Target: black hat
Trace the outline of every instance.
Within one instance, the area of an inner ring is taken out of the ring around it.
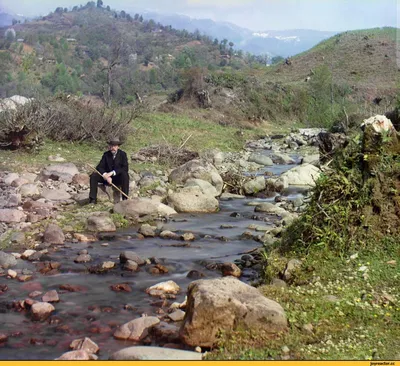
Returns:
[[[120,145],[123,143],[118,139],[120,138],[114,137],[110,139],[109,138],[108,144],[111,145]]]

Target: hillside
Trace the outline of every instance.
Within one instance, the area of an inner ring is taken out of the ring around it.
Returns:
[[[235,56],[233,49],[227,42],[215,43],[209,37],[178,30],[150,21],[145,21],[138,14],[131,16],[124,11],[116,12],[108,8],[98,8],[89,4],[82,7],[74,7],[72,11],[65,11],[61,8],[43,18],[14,26],[15,34],[4,35],[5,29],[1,32],[2,90],[2,97],[9,96],[23,92],[27,96],[31,96],[37,91],[48,94],[60,91],[70,93],[79,93],[95,95],[102,97],[111,89],[109,97],[119,103],[126,103],[136,98],[136,93],[142,95],[151,91],[163,91],[177,88],[180,84],[180,71],[189,67],[205,67],[211,69],[230,64],[238,68],[244,67],[246,62],[241,55]]]
[[[88,97],[93,102],[108,105],[129,105],[146,100],[153,110],[182,114],[190,117],[210,120],[223,125],[238,125],[280,123],[299,123],[309,126],[341,126],[374,113],[384,114],[396,106],[398,70],[396,63],[396,28],[386,28],[344,32],[326,40],[311,49],[274,66],[266,67],[264,57],[245,54],[226,38],[219,41],[197,32],[192,33],[148,20],[139,14],[129,15],[124,10],[117,12],[107,7],[97,8],[93,2],[81,7],[76,6],[70,11],[60,8],[43,18],[13,26],[16,34],[1,32],[0,47],[0,97],[8,97],[17,94],[28,97],[40,95],[46,97],[60,92]]]
[[[306,78],[313,75],[313,70],[323,65],[328,67],[336,84],[346,85],[356,91],[360,92],[369,100],[385,95],[393,95],[397,86],[399,74],[399,69],[396,63],[396,48],[398,44],[396,40],[396,29],[389,27],[346,32],[341,33],[322,42],[311,49],[292,58],[290,65],[283,63],[275,67],[270,68],[266,74],[266,78],[270,81],[286,83],[293,83],[304,82]]]

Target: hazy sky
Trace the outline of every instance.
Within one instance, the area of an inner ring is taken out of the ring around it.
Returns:
[[[385,26],[399,26],[396,21],[399,14],[399,0],[173,0],[103,0],[104,6],[108,5],[112,8],[118,10],[125,10],[132,14],[145,10],[167,13],[179,13],[198,18],[210,18],[217,21],[228,21],[249,29],[257,31],[264,30],[301,29],[329,30],[338,31]],[[0,0],[0,9],[31,16],[38,15],[44,15],[59,6],[68,7],[87,3],[87,1],[73,0]]]

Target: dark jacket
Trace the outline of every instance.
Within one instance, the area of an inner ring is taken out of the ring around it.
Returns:
[[[113,154],[109,151],[104,153],[100,162],[97,166],[96,169],[102,174],[110,172],[114,170],[117,176],[123,172],[128,172],[128,161],[127,156],[125,152],[119,149],[117,152],[115,159],[113,159]]]

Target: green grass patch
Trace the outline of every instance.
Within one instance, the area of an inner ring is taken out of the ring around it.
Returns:
[[[301,270],[298,274],[306,277],[309,282],[300,286],[292,285],[286,288],[279,288],[269,285],[260,286],[260,291],[267,297],[278,302],[285,310],[289,323],[289,331],[274,338],[259,332],[239,331],[222,334],[217,348],[208,354],[207,359],[227,360],[253,360],[280,359],[286,354],[281,350],[284,346],[289,347],[289,358],[299,360],[347,360],[398,359],[400,355],[397,342],[400,337],[400,307],[398,291],[400,284],[400,264],[392,262],[398,257],[398,249],[393,241],[390,253],[378,249],[376,253],[362,252],[352,257],[348,256],[343,260],[328,251],[316,251],[304,258]],[[269,262],[280,261],[281,257],[276,253],[270,253]],[[312,332],[307,332],[303,327],[312,324]],[[337,301],[329,300],[329,296],[335,296]]]
[[[189,117],[157,113],[159,114],[146,114],[134,120],[133,125],[135,132],[131,135],[126,137],[126,142],[121,147],[129,156],[140,149],[149,146],[157,144],[169,144],[180,147],[183,143],[185,148],[200,152],[210,149],[219,149],[223,151],[236,151],[242,149],[246,140],[264,133],[261,129],[245,130],[227,126],[225,127],[205,120],[193,119]],[[81,169],[92,172],[87,163],[95,166],[99,161],[102,154],[107,148],[106,142],[93,143],[85,142],[80,143],[70,142],[54,142],[47,139],[44,145],[38,153],[32,153],[18,150],[14,151],[0,150],[0,169],[23,172],[27,169],[31,170],[53,163],[48,160],[49,156],[59,154],[68,162],[74,163]],[[160,168],[158,164],[136,164],[131,164],[131,168]]]

